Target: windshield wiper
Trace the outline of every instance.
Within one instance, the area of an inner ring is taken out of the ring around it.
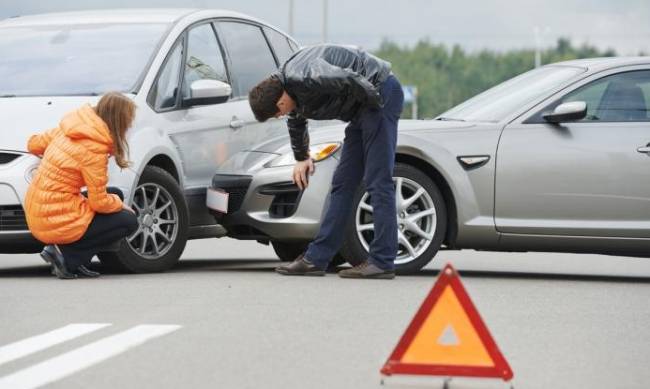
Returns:
[[[444,121],[456,121],[463,122],[466,120],[461,119],[445,117],[439,117],[435,119],[437,120]]]

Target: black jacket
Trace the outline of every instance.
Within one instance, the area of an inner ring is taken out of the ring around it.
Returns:
[[[307,119],[326,120],[337,119],[348,122],[352,120],[362,107],[380,107],[382,103],[378,88],[389,76],[391,64],[355,47],[338,45],[325,44],[303,48],[297,52],[282,65],[278,77],[283,84],[285,90],[296,103],[296,109],[288,115],[288,127],[295,159],[299,161],[309,158],[309,138],[307,124]]]

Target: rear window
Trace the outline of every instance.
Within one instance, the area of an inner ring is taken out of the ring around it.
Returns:
[[[265,33],[269,40],[274,50],[276,56],[279,62],[280,67],[294,52],[294,49],[290,45],[287,37],[276,31],[269,28],[265,28]]]
[[[247,96],[249,91],[258,83],[267,77],[278,68],[265,38],[260,27],[255,25],[235,22],[221,22],[219,25],[220,32],[226,43],[231,62],[231,72],[234,76],[234,96]]]

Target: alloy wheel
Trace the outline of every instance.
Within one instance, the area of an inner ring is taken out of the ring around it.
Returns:
[[[162,186],[155,183],[145,183],[138,186],[135,191],[132,205],[137,214],[139,229],[126,239],[132,250],[145,259],[155,260],[166,254],[170,249],[177,236],[179,227],[177,206],[169,192]]]
[[[405,177],[393,177],[396,193],[396,215],[398,227],[398,252],[394,264],[399,265],[411,262],[424,253],[430,245],[434,237],[437,222],[435,206],[430,194],[419,184],[415,181]],[[369,247],[374,237],[373,209],[371,203],[371,197],[369,193],[365,192],[358,205],[355,218],[356,229],[358,237],[365,250],[369,252]]]

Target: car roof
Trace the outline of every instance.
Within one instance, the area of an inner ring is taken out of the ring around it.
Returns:
[[[572,66],[584,67],[590,71],[599,71],[617,67],[650,64],[650,56],[640,56],[636,57],[604,57],[583,59],[571,60],[551,64],[551,66],[555,65]]]
[[[140,9],[132,8],[126,9],[109,9],[65,12],[29,15],[12,17],[0,21],[0,27],[43,26],[43,25],[80,24],[130,23],[173,23],[186,16],[196,13],[200,13],[207,18],[216,17],[224,17],[243,18],[251,20],[256,20],[246,15],[232,11],[213,9],[171,8],[142,8]]]

